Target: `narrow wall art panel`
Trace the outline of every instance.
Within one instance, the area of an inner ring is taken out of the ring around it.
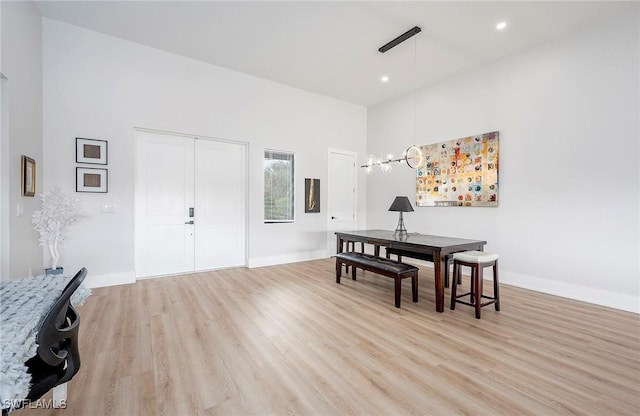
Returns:
[[[320,213],[320,180],[312,178],[305,178],[305,213]]]
[[[421,165],[417,167],[416,190],[416,206],[424,206],[497,207],[498,201],[499,131],[432,144],[420,146],[423,157]]]

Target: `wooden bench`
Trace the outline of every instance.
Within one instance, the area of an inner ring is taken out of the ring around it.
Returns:
[[[339,285],[342,272],[342,264],[352,266],[352,280],[356,280],[356,269],[359,268],[386,276],[394,278],[395,284],[395,307],[400,308],[401,292],[401,283],[402,279],[410,277],[412,282],[412,298],[413,302],[418,302],[418,268],[414,266],[389,259],[379,257],[364,253],[352,252],[343,252],[336,254],[336,281]]]

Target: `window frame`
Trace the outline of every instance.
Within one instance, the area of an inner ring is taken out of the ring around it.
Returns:
[[[296,219],[296,211],[295,207],[296,197],[296,186],[295,172],[296,174],[295,164],[296,154],[292,151],[278,150],[265,148],[263,154],[263,222],[266,224],[286,224],[295,223]],[[291,160],[291,185],[290,183],[291,199],[290,203],[291,209],[291,219],[268,219],[266,213],[266,199],[267,195],[266,190],[266,164],[267,160]],[[288,157],[279,159],[272,156],[278,156],[276,155],[286,156]]]

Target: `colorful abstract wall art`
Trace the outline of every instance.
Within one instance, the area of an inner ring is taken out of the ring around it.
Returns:
[[[445,206],[494,207],[498,206],[499,131],[432,144],[420,146],[424,161],[417,167],[416,190],[416,206]]]

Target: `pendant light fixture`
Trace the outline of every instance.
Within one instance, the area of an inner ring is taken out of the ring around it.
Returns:
[[[391,163],[405,161],[409,167],[415,169],[422,163],[422,154],[419,148],[413,145],[403,152],[403,157],[399,158],[394,158],[393,154],[388,154],[385,159],[379,158],[377,160],[373,154],[369,154],[365,160],[365,164],[361,166],[368,174],[372,172],[374,167],[378,166],[384,174],[391,170]],[[420,27],[416,26],[379,48],[378,51],[382,54],[417,34],[422,31]],[[415,79],[416,57],[416,45],[414,40],[414,120],[413,133],[415,142],[416,107],[415,102]],[[382,75],[381,82],[384,83],[388,81],[388,77],[384,74],[384,59],[381,55],[382,69]],[[384,90],[381,85],[381,101],[384,101]]]

